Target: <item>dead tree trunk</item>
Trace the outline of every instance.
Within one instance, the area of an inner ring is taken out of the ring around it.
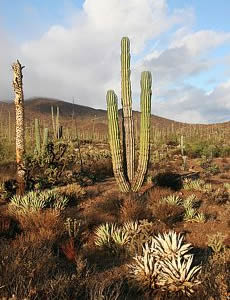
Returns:
[[[16,152],[17,174],[17,184],[18,182],[17,194],[22,195],[24,194],[25,190],[25,165],[24,161],[25,147],[25,136],[24,113],[24,105],[23,84],[22,80],[23,76],[22,73],[23,65],[22,67],[20,63],[17,59],[17,62],[12,64],[13,74],[13,86],[15,94],[15,98],[14,100],[15,104],[16,118]]]

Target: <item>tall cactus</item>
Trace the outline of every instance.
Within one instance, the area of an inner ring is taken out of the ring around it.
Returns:
[[[118,114],[117,97],[113,90],[109,90],[106,96],[107,100],[108,112],[109,137],[109,141],[111,150],[113,167],[114,175],[122,192],[127,192],[130,190],[130,186],[128,182],[125,177],[124,171],[124,167],[122,161],[122,157],[120,139],[120,133],[118,123]]]
[[[150,125],[151,103],[151,97],[152,93],[151,89],[152,81],[151,73],[147,71],[141,72],[141,114],[140,137],[140,152],[139,157],[138,168],[132,186],[133,191],[138,191],[142,185],[144,180],[144,177],[147,171],[147,167],[149,158],[150,136]]]
[[[16,120],[15,129],[16,127],[16,152],[17,174],[17,179],[18,187],[17,194],[23,195],[25,191],[25,165],[24,161],[25,147],[25,134],[24,111],[24,101],[23,86],[22,77],[23,79],[22,71],[23,67],[17,59],[17,62],[12,64],[13,74],[13,86],[15,94],[15,98],[14,100],[15,104]]]
[[[36,149],[36,153],[39,154],[41,153],[41,143],[40,130],[39,121],[36,117],[35,122],[35,141]]]
[[[124,132],[123,136],[125,141],[123,145],[125,154],[125,158],[127,163],[127,173],[129,181],[132,182],[134,175],[134,161],[135,157],[134,148],[134,129],[132,113],[132,100],[131,89],[130,72],[131,74],[130,67],[130,42],[127,37],[123,37],[121,41],[121,99],[123,114],[123,124]]]
[[[51,106],[51,112],[52,122],[54,137],[54,139],[60,139],[62,136],[62,126],[60,126],[59,117],[60,113],[59,112],[59,108],[57,105],[56,110],[56,117],[55,119],[53,106]]]
[[[151,97],[152,93],[151,88],[152,82],[151,73],[147,71],[141,73],[141,117],[140,140],[140,151],[137,170],[135,175],[135,169],[134,160],[135,162],[134,134],[132,110],[131,88],[130,77],[130,43],[128,38],[124,37],[121,41],[121,59],[122,97],[121,101],[123,110],[122,118],[123,140],[123,161],[122,159],[122,155],[118,120],[117,97],[114,91],[111,90],[107,92],[107,103],[109,132],[109,140],[112,157],[114,175],[121,191],[126,192],[132,191],[136,192],[142,186],[147,169],[149,156],[150,136],[150,124],[151,102]]]
[[[41,145],[41,140],[40,129],[39,120],[37,119],[35,119],[35,143],[36,147],[35,148],[36,154],[40,156],[40,155],[44,155],[46,149],[47,143],[48,145],[49,130],[48,128],[44,128],[43,131],[43,141]]]

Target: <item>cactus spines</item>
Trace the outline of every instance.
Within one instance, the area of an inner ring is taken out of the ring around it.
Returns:
[[[111,90],[107,92],[107,105],[108,113],[109,135],[109,140],[112,156],[114,174],[120,188],[123,192],[136,191],[140,188],[143,183],[147,168],[149,158],[150,136],[150,124],[151,102],[151,97],[152,93],[151,89],[152,81],[151,73],[147,71],[141,73],[141,111],[140,146],[140,152],[137,171],[135,176],[134,171],[135,150],[134,143],[134,134],[132,110],[131,88],[130,77],[130,55],[129,50],[130,46],[129,39],[126,37],[121,40],[121,64],[122,72],[121,70],[122,84],[122,97],[121,101],[123,110],[122,118],[123,140],[123,162],[122,157],[120,139],[118,120],[117,99],[116,94]]]
[[[112,157],[112,159],[114,175],[120,188],[122,192],[127,192],[131,189],[130,188],[129,184],[125,177],[121,151],[120,134],[118,123],[118,110],[117,97],[114,91],[110,90],[109,89],[106,96],[108,109],[107,114],[108,112],[108,120],[109,132],[110,146]]]
[[[14,100],[15,104],[16,118],[15,129],[16,127],[16,154],[17,172],[17,176],[18,188],[17,192],[19,195],[23,195],[25,190],[25,166],[24,162],[25,146],[25,134],[24,111],[24,101],[23,86],[22,77],[23,79],[22,71],[23,67],[17,59],[17,62],[12,64],[13,74],[13,86],[15,94],[15,98]]]
[[[143,183],[145,174],[146,174],[149,157],[150,137],[150,125],[151,103],[151,98],[152,92],[151,88],[152,82],[152,77],[150,72],[144,71],[141,75],[141,114],[140,137],[140,151],[139,155],[138,168],[132,186],[132,190],[135,192],[139,190]]]
[[[123,112],[123,125],[124,131],[123,135],[125,141],[123,146],[125,151],[124,152],[125,157],[127,164],[127,175],[130,182],[132,182],[134,175],[134,154],[135,156],[134,149],[134,127],[132,113],[132,100],[131,89],[130,72],[131,74],[130,67],[130,42],[127,37],[123,37],[121,41],[121,100]]]

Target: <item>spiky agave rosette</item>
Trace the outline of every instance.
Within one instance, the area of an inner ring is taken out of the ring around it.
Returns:
[[[146,249],[149,248],[149,251],[154,254],[153,255],[159,259],[169,258],[172,257],[181,256],[186,257],[186,253],[192,249],[192,247],[190,243],[184,243],[184,237],[180,232],[179,234],[173,231],[169,231],[168,233],[159,234],[156,236],[152,237],[151,244],[147,243],[145,245]]]
[[[179,255],[180,256],[168,258],[159,262],[160,267],[161,271],[158,277],[158,283],[157,281],[158,286],[162,288],[162,290],[167,290],[175,292],[179,292],[180,291],[188,296],[190,296],[194,291],[194,287],[202,283],[196,278],[201,269],[201,266],[197,266],[191,267],[193,260],[193,255],[189,255],[186,259]]]
[[[128,265],[129,271],[129,279],[136,284],[142,289],[167,290],[173,292],[181,292],[189,296],[194,292],[194,287],[201,283],[197,278],[201,268],[201,266],[196,266],[192,267],[193,255],[187,253],[192,249],[192,245],[184,242],[184,238],[181,233],[177,234],[175,231],[171,231],[167,233],[153,237],[150,243],[145,243],[142,250],[142,256],[134,256],[134,263]]]
[[[135,262],[133,264],[129,264],[128,266],[129,270],[129,279],[134,282],[138,284],[140,290],[141,289],[157,289],[158,287],[158,275],[159,277],[161,267],[159,263],[153,255],[147,251],[143,251],[143,255],[141,256],[135,256],[134,258]]]

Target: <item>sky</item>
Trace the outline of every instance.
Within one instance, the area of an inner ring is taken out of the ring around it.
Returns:
[[[151,71],[153,80],[152,93],[152,114],[178,121],[190,123],[212,123],[230,121],[230,1],[222,0],[71,0],[0,0],[0,100],[12,101],[14,97],[12,86],[12,71],[11,66],[18,58],[25,67],[23,71],[24,89],[25,98],[36,97],[49,97],[71,102],[96,108],[106,109],[106,91],[113,88],[120,99],[120,41],[123,36],[129,36],[131,44],[131,81],[132,87],[133,109],[139,110],[140,102],[140,79],[142,71]]]

